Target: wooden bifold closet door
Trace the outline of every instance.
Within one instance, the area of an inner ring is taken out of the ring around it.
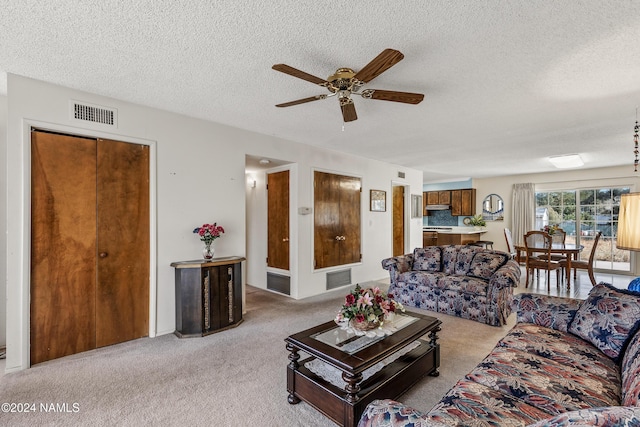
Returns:
[[[31,247],[30,353],[32,364],[148,335],[149,307],[149,151],[147,146],[120,142],[33,131],[31,146]]]

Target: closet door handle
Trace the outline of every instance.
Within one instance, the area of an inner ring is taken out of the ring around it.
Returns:
[[[99,255],[100,258],[104,258],[108,257],[108,253],[106,252],[101,252]]]

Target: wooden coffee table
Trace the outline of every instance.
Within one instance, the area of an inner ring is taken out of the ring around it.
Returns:
[[[439,376],[440,352],[437,333],[441,330],[441,321],[434,317],[407,312],[397,316],[399,329],[390,335],[372,337],[356,337],[339,328],[333,320],[285,338],[290,362],[287,368],[287,379],[288,403],[293,404],[305,401],[338,424],[344,426],[356,426],[367,404],[376,399],[397,398],[425,375]],[[310,356],[300,361],[300,350]]]

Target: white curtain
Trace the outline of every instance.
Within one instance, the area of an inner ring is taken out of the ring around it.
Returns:
[[[513,184],[512,199],[512,234],[515,245],[524,246],[524,234],[529,231],[533,230],[535,226],[535,214],[536,210],[535,191],[535,185],[532,183]]]

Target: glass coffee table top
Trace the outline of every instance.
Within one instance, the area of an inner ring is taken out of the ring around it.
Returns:
[[[392,322],[386,321],[381,328],[377,328],[369,331],[363,335],[359,335],[351,328],[346,328],[338,326],[322,332],[311,335],[312,338],[337,349],[348,354],[352,354],[358,351],[384,339],[386,336],[411,324],[418,320],[418,318],[403,314],[396,314]]]

